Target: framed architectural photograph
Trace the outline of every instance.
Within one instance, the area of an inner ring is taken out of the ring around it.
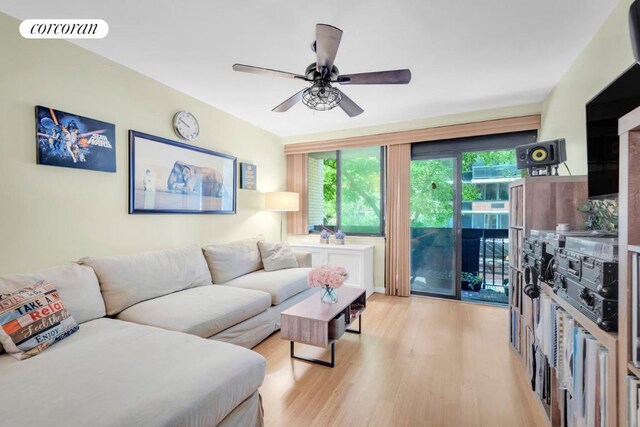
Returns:
[[[241,175],[240,180],[240,188],[247,190],[256,190],[257,186],[257,166],[253,164],[247,163],[240,163],[240,171]]]
[[[116,162],[115,125],[97,120],[43,106],[35,106],[36,124],[37,164],[109,172],[116,172]]]
[[[129,134],[130,164],[130,189],[129,212],[135,214],[146,213],[236,214],[236,193],[237,161],[235,157],[190,145],[131,130]]]

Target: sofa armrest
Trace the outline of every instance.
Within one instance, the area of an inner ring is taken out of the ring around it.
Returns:
[[[307,252],[297,251],[292,251],[296,257],[299,265],[299,267],[311,267],[312,265],[312,258],[311,253]]]

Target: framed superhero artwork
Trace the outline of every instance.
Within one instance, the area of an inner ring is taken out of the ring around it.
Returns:
[[[42,106],[35,106],[36,126],[37,158],[37,164],[109,172],[116,172],[116,158],[115,125],[113,124]]]
[[[131,130],[129,134],[129,159],[130,163],[129,180],[129,213],[138,214],[142,213],[215,214],[236,214],[237,161],[236,157],[195,146]]]

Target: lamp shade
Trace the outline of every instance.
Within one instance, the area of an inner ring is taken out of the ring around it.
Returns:
[[[271,192],[265,194],[265,209],[273,211],[299,211],[299,194],[294,192]]]

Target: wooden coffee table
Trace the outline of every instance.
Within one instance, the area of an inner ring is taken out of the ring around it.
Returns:
[[[335,367],[335,341],[339,339],[344,332],[360,334],[362,330],[361,314],[366,309],[366,293],[364,289],[346,286],[337,289],[338,295],[338,302],[333,304],[321,302],[320,294],[316,293],[281,313],[281,338],[290,341],[290,354],[292,358],[331,367]],[[299,356],[295,355],[294,348],[296,342],[324,348],[331,346],[331,360],[327,361]],[[347,328],[358,319],[358,330],[353,330]]]

